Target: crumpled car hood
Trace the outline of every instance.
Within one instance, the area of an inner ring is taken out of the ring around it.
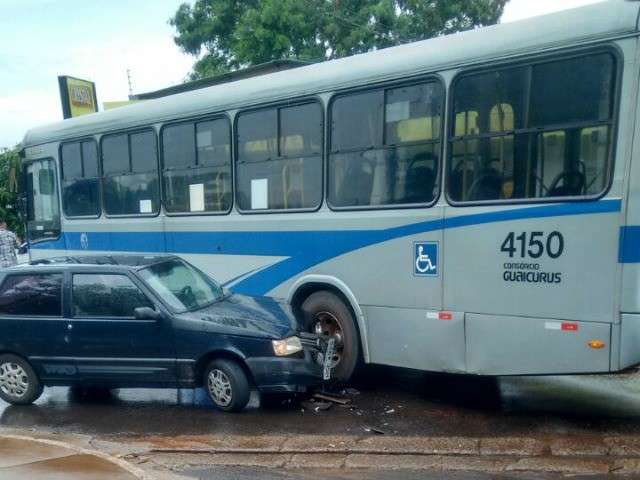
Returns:
[[[283,338],[295,334],[298,330],[297,323],[289,306],[268,297],[255,297],[233,294],[216,303],[197,311],[184,313],[179,317],[203,321],[208,325],[207,330],[215,330],[221,333],[259,337],[276,338]]]

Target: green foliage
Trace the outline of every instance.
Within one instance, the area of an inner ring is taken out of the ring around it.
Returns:
[[[193,5],[182,4],[170,22],[176,29],[175,41],[185,52],[198,57],[191,74],[192,79],[202,78],[278,59],[322,60],[336,58],[496,23],[501,16],[507,0],[196,0]]]
[[[19,218],[18,197],[17,199],[18,192],[20,165],[20,158],[16,149],[0,149],[0,217],[6,219],[8,228],[22,237],[24,232],[23,224]]]

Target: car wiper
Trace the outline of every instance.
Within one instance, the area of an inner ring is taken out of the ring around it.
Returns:
[[[199,305],[194,308],[189,309],[190,312],[197,311],[203,309],[212,305],[220,302],[226,298],[228,297],[224,295],[224,294],[219,297],[211,301],[201,305]]]

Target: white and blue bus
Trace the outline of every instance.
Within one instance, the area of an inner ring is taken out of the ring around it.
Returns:
[[[30,130],[23,140],[26,215],[32,260],[65,255],[168,252],[182,255],[236,292],[282,298],[304,317],[307,327],[337,337],[336,377],[346,381],[360,361],[434,371],[495,375],[601,373],[618,371],[640,363],[640,125],[638,118],[640,59],[639,2],[617,0],[520,22],[490,27],[147,101]]]

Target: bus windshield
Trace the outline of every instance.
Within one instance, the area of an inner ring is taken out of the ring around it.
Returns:
[[[201,272],[178,259],[174,259],[152,265],[141,270],[140,275],[147,284],[178,313],[201,309],[223,298],[222,288]]]

